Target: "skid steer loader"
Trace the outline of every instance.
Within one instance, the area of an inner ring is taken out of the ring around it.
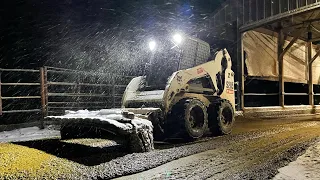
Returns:
[[[153,58],[151,62],[149,60],[144,76],[134,77],[127,86],[123,96],[121,109],[115,109],[86,112],[70,112],[63,116],[47,117],[49,118],[62,119],[61,134],[62,138],[76,138],[80,133],[80,127],[86,127],[86,132],[90,129],[98,129],[118,137],[120,136],[129,140],[131,151],[138,152],[148,151],[153,149],[153,137],[157,140],[167,140],[171,138],[183,138],[187,140],[191,140],[199,138],[210,132],[215,135],[230,134],[234,121],[235,104],[234,87],[234,73],[231,69],[232,65],[231,58],[227,50],[223,49],[210,54],[210,47],[206,42],[190,37],[185,37],[183,45],[180,45],[179,56],[174,56],[167,52],[152,56]],[[169,46],[165,45],[164,48]]]

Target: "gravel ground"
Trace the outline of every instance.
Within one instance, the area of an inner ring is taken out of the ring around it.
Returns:
[[[238,120],[232,135],[219,137],[207,138],[188,144],[182,143],[173,145],[167,144],[156,145],[156,150],[146,153],[138,153],[128,154],[122,146],[106,140],[78,139],[80,140],[62,141],[56,139],[21,142],[13,144],[5,143],[0,144],[0,164],[6,164],[5,168],[0,166],[0,179],[5,177],[15,179],[23,177],[33,179],[55,179],[59,178],[66,179],[108,179],[118,177],[122,179],[216,179],[266,179],[274,177],[277,173],[277,169],[286,165],[300,156],[312,142],[316,141],[320,134],[320,119],[311,117],[293,118],[271,120]],[[24,163],[29,165],[20,166]]]

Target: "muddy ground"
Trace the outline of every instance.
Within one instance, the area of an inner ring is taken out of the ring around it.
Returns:
[[[232,134],[227,136],[205,138],[194,143],[156,144],[156,150],[152,152],[128,154],[123,146],[111,141],[99,139],[85,139],[62,141],[58,139],[37,140],[13,143],[0,143],[0,165],[4,164],[0,169],[0,178],[7,179],[27,178],[36,179],[55,179],[59,178],[68,179],[108,179],[117,177],[121,179],[265,179],[272,178],[278,173],[277,169],[286,165],[297,158],[313,143],[319,140],[320,130],[320,117],[309,116],[302,118],[271,119],[263,120],[238,118]]]

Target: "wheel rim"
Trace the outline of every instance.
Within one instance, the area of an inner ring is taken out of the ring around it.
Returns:
[[[221,121],[225,126],[229,126],[231,125],[233,120],[232,115],[232,110],[228,108],[224,108],[222,111]]]
[[[195,107],[194,106],[190,112],[190,116],[189,119],[190,127],[193,129],[201,129],[204,123],[204,114],[202,108],[198,106]]]

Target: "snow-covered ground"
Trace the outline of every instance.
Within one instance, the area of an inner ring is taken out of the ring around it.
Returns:
[[[272,179],[277,180],[281,180],[285,179],[292,180],[303,180],[308,179],[316,180],[320,179],[320,140],[319,142],[312,146],[307,149],[306,153],[297,158],[297,160],[293,162],[289,163],[289,165],[279,169],[279,173]]]
[[[31,127],[18,129],[10,131],[6,131],[0,132],[0,142],[13,142],[24,141],[42,139],[58,137],[60,136],[60,132],[59,131],[49,127],[44,129],[40,129],[39,127]]]

